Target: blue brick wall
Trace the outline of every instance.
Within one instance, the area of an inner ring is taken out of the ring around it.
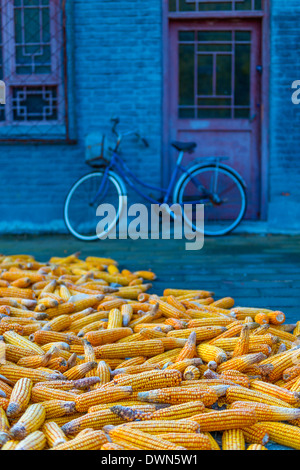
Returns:
[[[117,114],[128,127],[138,127],[151,143],[149,149],[130,141],[123,145],[123,156],[136,170],[138,175],[153,183],[161,182],[162,99],[162,0],[74,0],[75,102],[78,144],[74,145],[0,145],[1,168],[0,201],[0,232],[14,232],[65,231],[62,217],[64,200],[68,190],[74,181],[88,170],[84,162],[84,141],[87,133],[100,130],[107,130],[110,118]],[[300,138],[300,107],[291,103],[291,83],[295,80],[300,80],[300,54],[298,50],[300,42],[300,0],[272,0],[271,5],[270,146],[268,224],[270,230],[299,228],[300,212],[299,158]]]
[[[74,146],[62,145],[1,145],[0,232],[53,231],[64,231],[64,224],[62,218],[64,200],[68,190],[75,180],[89,171],[84,162],[84,146],[85,136],[90,132],[106,130],[111,116],[118,115],[127,127],[138,128],[149,139],[150,149],[131,141],[124,143],[123,156],[136,170],[138,175],[143,176],[149,182],[160,183],[162,108],[162,70],[161,49],[162,39],[161,14],[161,1],[127,0],[74,0],[74,28],[76,117],[78,144]]]
[[[269,219],[270,227],[274,229],[281,228],[299,229],[300,221],[300,160],[299,156],[300,142],[300,106],[293,105],[291,101],[292,92],[291,87],[292,82],[300,79],[300,53],[299,49],[300,39],[300,5],[298,0],[289,0],[285,3],[281,0],[271,0],[271,70],[270,93],[270,150],[269,181],[270,185],[269,192]]]

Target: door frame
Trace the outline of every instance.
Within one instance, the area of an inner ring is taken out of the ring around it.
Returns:
[[[173,13],[169,12],[168,0],[162,0],[163,14],[162,22],[163,58],[163,116],[162,155],[161,164],[162,184],[167,185],[169,178],[171,167],[170,144],[169,140],[170,132],[170,89],[169,84],[172,79],[172,73],[169,62],[170,54],[170,24],[173,20],[177,21],[217,19],[256,19],[261,22],[262,62],[263,71],[261,79],[261,106],[260,153],[260,175],[261,181],[260,214],[260,220],[267,220],[268,210],[268,202],[269,162],[269,91],[270,69],[270,0],[264,0],[264,11],[253,11],[249,12],[241,11],[225,11],[191,12]]]

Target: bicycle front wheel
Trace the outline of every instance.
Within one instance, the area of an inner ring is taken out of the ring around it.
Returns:
[[[91,241],[103,238],[116,226],[123,208],[123,198],[126,194],[125,186],[120,178],[112,172],[109,172],[103,183],[104,171],[99,171],[88,174],[79,179],[73,186],[66,198],[64,209],[64,217],[67,228],[76,238],[86,241]],[[113,206],[116,214],[115,218],[105,228],[101,233],[97,233],[97,227],[99,220],[96,213],[98,207],[102,204],[109,204]]]
[[[217,168],[214,164],[196,168],[192,173],[187,175],[175,190],[174,198],[176,203],[183,204],[204,204],[204,234],[210,236],[221,236],[229,233],[237,227],[244,217],[247,207],[247,200],[245,188],[241,180],[231,171],[221,166]],[[192,215],[188,220],[185,213],[184,219],[193,230],[197,231],[195,212],[194,206],[193,208]],[[215,202],[212,201],[211,194],[215,195]]]

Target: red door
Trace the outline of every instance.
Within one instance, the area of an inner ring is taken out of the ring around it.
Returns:
[[[196,21],[173,22],[170,25],[169,71],[170,91],[169,99],[170,121],[170,140],[195,141],[199,145],[194,155],[186,156],[186,160],[200,157],[223,156],[229,157],[228,164],[234,168],[242,175],[248,186],[248,219],[260,218],[261,196],[260,152],[260,124],[261,32],[259,23],[252,21],[228,20]],[[171,167],[176,160],[177,154],[171,149]]]

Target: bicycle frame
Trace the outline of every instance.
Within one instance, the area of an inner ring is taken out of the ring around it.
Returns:
[[[108,165],[106,165],[103,178],[99,189],[92,202],[95,202],[100,194],[105,194],[104,188],[108,178],[109,172],[112,168],[117,172],[134,191],[150,203],[161,205],[170,202],[172,193],[179,174],[184,173],[191,176],[191,179],[203,192],[204,199],[211,199],[212,195],[208,190],[193,178],[187,167],[182,166],[182,160],[184,156],[184,152],[182,150],[179,154],[176,165],[171,177],[170,182],[167,188],[163,188],[145,183],[136,176],[129,168],[117,152],[118,144],[117,144],[116,148]],[[134,182],[151,190],[157,191],[164,195],[163,202],[159,201],[144,193],[134,185]],[[195,201],[194,203],[199,203],[199,201]],[[216,172],[218,168],[216,165]]]

